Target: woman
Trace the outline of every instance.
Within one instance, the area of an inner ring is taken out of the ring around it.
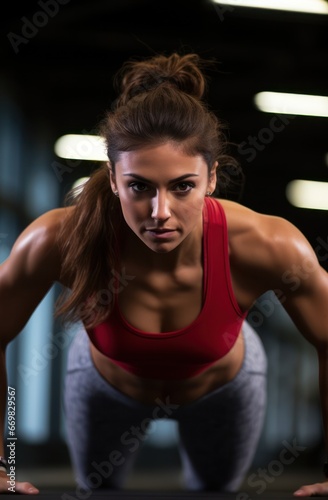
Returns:
[[[0,303],[2,351],[19,332],[54,282],[59,282],[70,292],[59,301],[57,312],[69,321],[81,321],[81,327],[70,348],[65,386],[65,403],[68,442],[78,486],[84,490],[122,487],[151,422],[159,418],[172,418],[178,422],[180,437],[179,447],[186,489],[236,492],[252,462],[261,430],[265,411],[266,361],[261,342],[246,321],[247,312],[257,298],[268,290],[274,290],[301,332],[318,349],[325,429],[327,420],[326,384],[328,332],[328,279],[308,242],[296,228],[283,219],[259,214],[234,202],[213,197],[220,173],[232,160],[226,153],[222,124],[201,100],[206,86],[201,62],[197,55],[172,55],[125,63],[120,74],[120,92],[115,109],[108,113],[100,129],[107,142],[109,163],[93,173],[72,206],[47,212],[31,224],[17,240],[8,259],[0,268]],[[291,290],[283,276],[292,266],[306,263],[312,270],[296,289]],[[328,494],[328,482],[302,487],[295,495]],[[16,492],[36,493],[30,483],[16,483]],[[4,462],[1,474],[1,490],[7,490]]]

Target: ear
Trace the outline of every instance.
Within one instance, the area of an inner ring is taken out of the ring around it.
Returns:
[[[217,174],[218,162],[216,161],[213,165],[210,172],[208,186],[207,192],[213,193],[215,190],[217,182]]]
[[[118,191],[117,188],[115,175],[113,171],[112,165],[108,161],[107,165],[109,169],[110,181],[111,188],[114,193]]]

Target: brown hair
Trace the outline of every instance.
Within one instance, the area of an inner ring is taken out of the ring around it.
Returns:
[[[122,152],[131,151],[150,145],[160,144],[169,141],[179,143],[186,154],[202,156],[210,170],[215,161],[219,161],[219,172],[225,172],[222,185],[226,184],[227,168],[233,172],[238,166],[236,160],[227,154],[227,141],[224,131],[224,125],[206,105],[202,100],[207,85],[202,68],[208,63],[195,54],[180,55],[174,53],[169,56],[159,55],[144,61],[129,61],[124,64],[113,82],[118,89],[119,95],[112,110],[108,112],[99,127],[99,133],[105,138],[110,166],[113,172]],[[64,225],[60,237],[63,258],[62,275],[71,283],[71,291],[61,296],[58,302],[57,315],[61,314],[65,319],[74,321],[82,319],[89,328],[104,320],[109,313],[113,301],[108,299],[113,276],[118,270],[118,231],[123,219],[119,201],[113,193],[110,186],[108,165],[105,164],[92,173],[84,188],[74,199],[75,209]],[[220,195],[220,179],[218,186]]]

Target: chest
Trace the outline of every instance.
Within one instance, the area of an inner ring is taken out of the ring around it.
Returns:
[[[159,333],[178,330],[187,326],[193,322],[200,313],[203,303],[203,271],[201,265],[197,266],[181,268],[178,272],[160,271],[149,268],[145,269],[129,268],[129,275],[134,277],[119,293],[117,299],[121,313],[131,325],[145,332]]]

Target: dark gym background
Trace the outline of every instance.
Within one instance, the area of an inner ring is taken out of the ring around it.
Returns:
[[[287,200],[285,190],[287,183],[294,179],[328,181],[327,118],[299,116],[287,119],[280,131],[270,133],[272,115],[257,110],[252,99],[256,93],[265,90],[322,95],[327,95],[327,16],[221,6],[209,0],[150,1],[146,0],[39,0],[3,2],[1,14],[0,83],[0,263],[6,258],[18,234],[35,218],[48,210],[62,206],[65,195],[76,180],[87,175],[98,166],[96,162],[60,159],[54,152],[54,143],[61,135],[69,133],[85,134],[93,131],[116,96],[113,89],[113,76],[126,59],[152,56],[156,53],[196,52],[205,58],[215,58],[217,65],[209,71],[208,102],[228,126],[232,150],[241,163],[246,180],[243,190],[236,189],[222,194],[239,201],[254,210],[287,218],[303,232],[314,248],[320,247],[323,268],[327,269],[328,255],[327,211],[294,208]],[[262,337],[269,358],[268,403],[267,417],[253,468],[245,482],[245,489],[254,492],[297,486],[306,479],[321,480],[321,466],[323,445],[317,381],[317,362],[314,350],[301,336],[282,309],[267,294],[255,305],[252,318]],[[61,392],[68,344],[74,332],[64,333],[52,317],[53,304],[58,290],[54,287],[38,308],[25,328],[10,346],[7,357],[10,384],[17,389],[17,479],[33,481],[38,486],[69,488],[73,482],[65,440],[65,424],[61,404]],[[162,421],[145,442],[128,486],[132,488],[179,488],[180,466],[176,448],[176,430],[173,424]],[[288,466],[280,461],[282,451],[295,443],[304,448]],[[255,138],[261,146],[250,154],[246,147]],[[260,480],[259,469],[268,471]]]

